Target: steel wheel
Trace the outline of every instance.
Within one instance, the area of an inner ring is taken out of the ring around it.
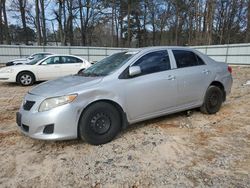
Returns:
[[[17,77],[17,81],[22,85],[24,86],[28,86],[33,84],[35,80],[33,74],[28,72],[22,72],[24,73],[19,73]]]
[[[215,86],[209,86],[209,88],[207,90],[203,104],[200,109],[201,111],[202,112],[208,114],[214,114],[219,111],[220,108],[222,104],[223,100],[223,93],[220,88],[219,88]]]
[[[82,140],[86,140],[89,143],[95,145],[104,144],[110,141],[120,132],[122,125],[121,116],[116,108],[111,104],[104,102],[97,102],[88,107],[83,113],[81,117],[79,122],[79,126],[78,130],[79,136]]]
[[[90,125],[93,131],[96,133],[102,135],[100,134],[105,134],[109,129],[111,125],[111,120],[109,116],[107,114],[103,113],[98,113],[94,115],[90,121]]]

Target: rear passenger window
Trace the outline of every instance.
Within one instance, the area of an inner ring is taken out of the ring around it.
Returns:
[[[196,56],[198,63],[198,65],[205,65],[204,61],[197,55]]]
[[[188,67],[193,66],[203,65],[205,64],[203,60],[198,56],[194,53],[190,51],[180,50],[173,50],[173,53],[176,61],[177,67],[178,68]]]
[[[70,63],[80,63],[83,62],[79,59],[74,57],[67,56],[63,56],[62,59],[63,63],[69,64]]]
[[[168,54],[166,50],[161,50],[163,51],[152,52],[145,55],[138,60],[134,65],[135,66],[140,66],[142,73],[142,75],[158,72],[159,72],[171,69],[170,62]]]

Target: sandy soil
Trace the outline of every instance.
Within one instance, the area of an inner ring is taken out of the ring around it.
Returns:
[[[15,113],[18,109],[24,94],[31,88],[27,87],[21,87],[15,84],[8,84],[0,83],[0,187],[196,187],[250,187],[250,85],[242,86],[250,78],[250,68],[234,67],[233,72],[234,82],[232,93],[217,115],[204,115],[195,109],[190,117],[184,112],[148,121],[131,126],[120,134],[114,141],[105,145],[97,146],[92,146],[79,140],[55,142],[34,140],[22,135],[15,124]]]

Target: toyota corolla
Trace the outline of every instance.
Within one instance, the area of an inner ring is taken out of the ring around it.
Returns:
[[[194,108],[200,108],[201,112],[208,114],[215,114],[220,108],[226,97],[230,92],[232,84],[231,68],[225,63],[220,63],[197,51],[189,48],[179,47],[150,47],[148,48],[138,49],[126,51],[114,54],[100,61],[78,74],[65,77],[43,83],[30,90],[24,98],[23,102],[17,115],[17,123],[23,133],[26,135],[36,139],[51,140],[60,140],[81,138],[91,144],[97,145],[106,143],[112,140],[119,132],[130,124],[165,115]]]

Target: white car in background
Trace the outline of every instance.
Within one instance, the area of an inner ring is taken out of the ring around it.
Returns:
[[[6,63],[6,67],[7,66],[17,65],[26,64],[34,60],[39,59],[45,58],[46,56],[53,55],[52,53],[48,52],[39,52],[41,53],[37,53],[33,54],[26,58],[16,59],[10,61]]]
[[[36,81],[40,81],[49,80],[64,76],[78,73],[92,65],[86,60],[76,56],[70,55],[51,55],[41,59],[36,59],[25,65],[12,66],[8,67],[4,67],[0,69],[0,81],[5,82],[16,82],[24,86],[32,85]]]

